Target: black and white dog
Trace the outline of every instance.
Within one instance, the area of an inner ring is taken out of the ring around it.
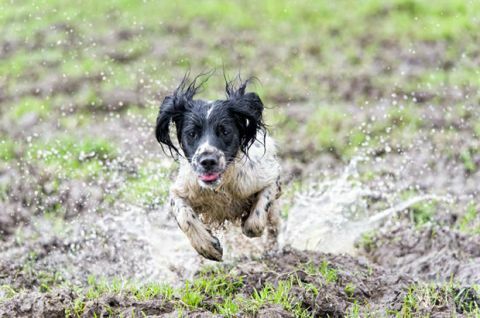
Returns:
[[[186,76],[172,95],[165,97],[157,118],[155,131],[158,142],[167,146],[171,154],[175,152],[180,155],[180,170],[176,181],[171,189],[170,202],[172,212],[181,230],[186,234],[195,250],[206,259],[222,261],[223,250],[219,241],[211,232],[211,228],[220,226],[227,220],[237,224],[241,223],[243,233],[249,237],[260,237],[266,228],[269,244],[275,244],[279,220],[277,201],[280,194],[279,165],[275,157],[275,148],[273,142],[267,135],[262,115],[264,107],[257,93],[245,92],[248,81],[226,81],[226,100],[205,101],[193,98],[204,82],[197,85],[198,77],[188,84]],[[172,121],[175,125],[180,151],[171,140],[169,129]]]

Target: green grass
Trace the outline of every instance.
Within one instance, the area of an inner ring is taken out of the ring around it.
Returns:
[[[3,137],[0,141],[0,161],[5,162],[7,162],[15,158],[16,154],[16,142],[10,138],[8,137]]]
[[[349,283],[345,286],[344,290],[348,297],[353,297],[356,287],[356,286],[351,283]]]
[[[74,299],[72,305],[66,309],[65,314],[66,317],[80,317],[84,314],[86,307],[86,302],[99,299],[103,296],[110,295],[120,295],[131,296],[137,301],[146,301],[155,299],[160,297],[165,301],[169,301],[173,299],[174,289],[168,285],[154,282],[146,284],[142,284],[120,279],[114,279],[109,281],[92,276],[88,277],[87,287],[83,288],[74,287],[77,293],[77,298]],[[107,304],[101,309],[107,312],[109,317],[114,317],[116,314],[113,309]]]
[[[275,138],[279,144],[287,143],[289,132],[296,131],[300,128],[300,124],[295,118],[289,117],[284,109],[277,106],[273,106],[273,107],[266,109],[264,115],[269,126],[269,131]],[[263,94],[260,91],[259,94]],[[258,88],[261,90],[261,87]]]
[[[62,117],[58,119],[58,123],[62,129],[67,131],[71,130],[80,129],[87,127],[89,125],[91,125],[93,120],[90,116],[83,114],[76,114],[73,116],[62,116]]]
[[[189,54],[174,47],[170,48],[169,60],[176,56],[176,65],[212,65],[221,66],[223,62],[230,61],[229,50],[223,50],[216,45],[216,38],[208,36],[204,29],[220,25],[230,32],[255,32],[259,42],[267,42],[274,46],[285,43],[286,34],[291,45],[306,49],[306,51],[317,50],[320,42],[323,56],[332,57],[340,44],[346,56],[352,55],[356,61],[358,43],[350,41],[366,34],[374,34],[372,44],[368,45],[367,52],[374,53],[381,42],[394,38],[401,42],[422,41],[456,41],[461,43],[466,31],[473,32],[478,26],[474,13],[480,9],[480,3],[457,0],[432,3],[426,0],[413,1],[405,0],[395,0],[387,3],[379,0],[368,0],[358,4],[352,4],[347,1],[332,2],[303,0],[294,2],[269,0],[258,3],[251,0],[224,2],[217,0],[204,1],[201,6],[192,5],[189,1],[179,3],[159,2],[108,1],[99,4],[89,0],[80,6],[71,3],[55,0],[44,1],[37,8],[28,3],[11,5],[1,4],[0,24],[4,26],[4,34],[7,39],[18,38],[32,40],[38,32],[45,32],[47,26],[63,22],[73,24],[75,32],[82,34],[106,34],[111,30],[110,25],[114,21],[119,28],[142,28],[162,35],[174,30],[181,36],[188,34],[210,48],[208,56],[197,52],[201,58],[197,61]],[[66,74],[93,72],[106,67],[103,63],[113,64],[84,51],[80,54],[74,50],[75,54],[69,62],[68,56],[51,53],[50,60],[67,60]],[[19,54],[9,58],[17,60],[9,69],[5,63],[5,70],[12,74],[20,74],[36,63],[32,62],[28,51],[24,51],[22,60]],[[308,56],[292,56],[289,60],[289,72],[302,73],[311,68],[311,61]],[[138,36],[121,44],[117,49],[129,53],[142,52],[150,46]],[[59,41],[68,42],[68,33],[63,30],[46,32],[46,41],[55,45]],[[250,61],[258,53],[250,46],[240,42],[235,47]],[[276,66],[273,71],[288,77],[288,70]],[[33,13],[38,19],[24,19],[27,15]],[[314,35],[315,41],[305,41],[307,35]],[[345,28],[344,25],[355,25],[355,28]],[[323,41],[332,37],[334,33],[334,41]],[[59,52],[52,48],[46,52]],[[42,53],[42,59],[50,53]],[[91,67],[88,63],[101,65]],[[90,59],[85,65],[82,61]]]
[[[477,169],[477,165],[475,161],[474,160],[474,154],[479,152],[472,149],[468,149],[463,151],[460,153],[460,158],[464,166],[466,172],[469,173],[474,173]]]
[[[331,152],[343,153],[348,142],[345,134],[348,133],[348,127],[347,115],[335,109],[325,107],[321,107],[313,114],[307,125],[307,134],[311,136],[319,147]]]
[[[35,263],[39,260],[39,255],[35,251],[29,252],[28,256],[23,265],[21,269],[21,274],[29,279],[33,280],[38,286],[39,292],[50,292],[53,288],[58,287],[65,281],[60,272],[58,271],[49,271],[39,270],[35,267]]]
[[[98,176],[105,167],[107,162],[113,160],[116,156],[117,150],[109,141],[98,138],[87,137],[82,139],[78,139],[68,136],[63,136],[58,138],[44,141],[38,140],[32,143],[27,149],[26,158],[31,161],[40,162],[44,165],[46,169],[60,176],[73,178]]]
[[[374,231],[369,231],[362,234],[358,242],[359,247],[360,247],[366,251],[367,253],[371,251],[375,246],[375,238],[376,232]]]
[[[434,218],[437,213],[439,208],[438,201],[434,200],[429,200],[427,201],[422,201],[412,205],[408,210],[410,219],[413,225],[417,227],[421,227],[430,224],[434,223]],[[415,191],[411,190],[406,190],[401,195],[402,200],[406,200],[413,197],[417,196],[419,194]]]
[[[11,285],[5,284],[0,286],[0,302],[3,300],[11,298],[17,294],[17,292]]]
[[[298,301],[297,301],[291,296],[290,291],[292,289],[293,281],[292,279],[289,280],[280,280],[276,285],[268,284],[261,290],[255,290],[250,299],[246,300],[246,312],[250,312],[255,313],[263,306],[267,304],[277,304],[282,306],[286,311],[293,313],[297,317],[309,317],[308,311],[302,308]]]
[[[469,234],[480,234],[480,212],[477,208],[474,202],[470,202],[470,203],[467,207],[465,212],[461,216],[457,222],[457,226],[460,231]]]
[[[280,280],[274,284],[266,283],[262,288],[253,290],[249,295],[241,292],[244,285],[243,277],[229,272],[227,268],[210,268],[203,269],[195,279],[186,282],[181,287],[175,288],[168,285],[153,282],[146,284],[137,283],[120,279],[108,280],[91,276],[89,276],[86,288],[76,288],[77,296],[65,314],[70,317],[80,317],[85,311],[87,301],[99,299],[106,295],[121,295],[134,298],[138,301],[144,301],[160,299],[165,303],[172,303],[178,312],[184,312],[189,310],[204,309],[228,317],[232,317],[241,313],[246,313],[254,315],[264,306],[275,304],[279,305],[297,317],[310,317],[308,312],[291,292],[294,285],[299,285],[311,291],[313,286],[304,285],[294,276]],[[115,309],[105,305],[110,316],[115,316]],[[318,294],[318,290],[314,291]]]
[[[326,261],[322,261],[318,266],[314,264],[311,262],[309,262],[303,265],[304,271],[310,275],[318,275],[318,274],[322,275],[326,282],[329,283],[335,283],[337,280],[337,271],[335,268],[331,267],[329,263]]]
[[[472,125],[475,127],[473,127],[475,135],[478,138],[480,138],[480,120],[478,120]]]
[[[419,109],[413,104],[409,104],[391,107],[388,111],[387,118],[388,118],[387,125],[392,125],[392,126],[401,128],[410,127],[414,130],[416,130],[422,126],[422,120],[419,115]]]
[[[199,277],[195,280],[193,284],[197,290],[209,295],[214,296],[227,296],[232,294],[238,290],[239,288],[243,286],[243,278],[234,276],[223,270],[216,268],[204,268],[202,272],[200,272]]]
[[[162,165],[152,162],[153,163],[143,165],[139,167],[138,171],[131,175],[127,176],[126,180],[120,187],[118,192],[121,198],[128,202],[135,202],[150,207],[157,207],[164,203],[168,195],[171,183],[170,178],[170,172],[172,169],[168,166]]]
[[[15,121],[19,120],[24,116],[28,114],[33,114],[40,118],[45,119],[50,114],[51,108],[50,101],[42,99],[30,97],[27,97],[15,102],[13,107],[9,109],[7,116],[11,119]]]
[[[33,21],[26,25],[21,26],[22,17],[33,9],[28,3],[12,5],[4,4],[1,7],[0,23],[10,22],[11,26],[7,35],[14,30],[27,37],[48,21],[55,22],[63,19],[92,21],[101,26],[101,20],[107,12],[114,11],[123,18],[119,20],[120,25],[127,25],[125,21],[135,21],[148,26],[155,26],[161,21],[181,13],[183,20],[176,21],[178,25],[199,18],[220,23],[226,26],[236,28],[253,28],[257,26],[266,26],[270,23],[279,23],[278,31],[272,28],[259,28],[259,31],[268,36],[289,26],[296,33],[316,30],[323,31],[342,27],[348,20],[371,19],[372,25],[360,25],[356,28],[352,28],[349,32],[361,32],[368,28],[376,28],[381,35],[388,36],[403,34],[431,40],[440,38],[452,39],[466,29],[472,30],[476,25],[474,12],[478,11],[480,7],[479,3],[456,0],[452,1],[444,0],[434,4],[426,0],[416,1],[397,0],[386,3],[379,0],[364,1],[356,10],[351,10],[351,3],[342,0],[337,3],[301,1],[294,3],[270,0],[255,4],[255,10],[251,10],[253,1],[243,1],[223,2],[216,0],[205,1],[201,6],[193,6],[188,2],[177,3],[155,2],[140,3],[131,1],[121,1],[96,3],[92,1],[83,2],[81,7],[56,0],[57,1],[43,1],[36,11],[43,20]],[[289,25],[290,21],[301,21],[305,23]],[[336,12],[342,12],[342,16],[335,16]],[[380,19],[385,15],[389,19]]]
[[[174,290],[171,286],[164,284],[154,282],[146,284],[137,283],[120,279],[114,279],[110,281],[92,276],[88,276],[88,284],[85,293],[85,298],[90,300],[95,299],[107,294],[118,294],[125,293],[133,296],[137,301],[143,301],[153,299],[158,296],[161,296],[168,300],[172,299]]]
[[[448,308],[452,308],[451,315],[455,316],[462,312],[467,317],[480,317],[480,308],[478,302],[474,301],[476,294],[478,298],[478,287],[459,287],[451,283],[446,283],[441,285],[427,284],[419,284],[411,285],[403,299],[400,311],[388,311],[388,314],[397,317],[409,317],[428,316],[431,308],[444,306]]]
[[[316,108],[309,118],[306,124],[306,137],[312,141],[317,152],[329,152],[344,160],[349,160],[362,149],[367,148],[371,149],[382,148],[389,144],[393,145],[397,148],[407,147],[412,142],[425,122],[420,117],[421,113],[421,109],[410,103],[403,105],[393,105],[388,107],[386,115],[382,117],[370,118],[356,118],[353,114],[344,112],[340,109],[333,107],[320,107]]]
[[[361,313],[361,307],[355,302],[349,309],[349,310],[346,315],[347,318],[355,318],[366,317],[370,317],[370,315],[363,313]]]
[[[415,225],[420,226],[427,224],[433,221],[433,219],[437,209],[437,205],[435,203],[431,202],[421,202],[423,203],[418,203],[412,206],[411,209],[411,217]]]

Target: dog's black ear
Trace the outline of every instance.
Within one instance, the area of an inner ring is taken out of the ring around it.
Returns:
[[[179,151],[170,138],[170,123],[172,122],[176,125],[177,137],[179,144],[181,144],[181,132],[184,114],[187,109],[192,106],[192,101],[194,96],[201,87],[205,80],[198,85],[196,83],[199,77],[206,74],[202,74],[198,76],[187,86],[188,72],[184,77],[179,85],[172,95],[166,96],[160,107],[159,113],[156,120],[155,135],[157,140],[163,148],[163,144],[167,146],[172,157],[174,152],[181,156]]]
[[[172,142],[170,136],[170,123],[174,122],[178,130],[178,126],[180,123],[182,115],[185,110],[185,105],[186,101],[178,98],[174,95],[166,96],[160,107],[160,110],[156,120],[155,135],[157,140],[162,146],[165,145],[168,147],[170,153],[173,157],[173,151],[180,155],[179,151]]]
[[[266,127],[263,118],[264,105],[259,96],[253,92],[245,93],[246,87],[249,81],[241,82],[237,89],[235,88],[233,82],[226,82],[226,89],[229,105],[229,109],[235,118],[240,132],[240,149],[243,153],[247,154],[249,148],[255,141],[257,137],[257,133],[261,131],[265,132]]]

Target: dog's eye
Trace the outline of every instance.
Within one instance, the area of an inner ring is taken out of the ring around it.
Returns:
[[[219,131],[222,135],[226,136],[230,134],[230,130],[224,126],[219,126]]]
[[[195,138],[196,136],[196,132],[194,131],[190,131],[189,133],[188,131],[188,136],[191,138]]]

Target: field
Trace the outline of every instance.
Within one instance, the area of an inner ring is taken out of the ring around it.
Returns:
[[[211,317],[215,316],[238,317],[480,317],[480,32],[480,1],[443,0],[283,1],[82,1],[0,1],[0,317]],[[205,261],[194,252],[166,210],[165,199],[179,163],[162,152],[153,135],[160,102],[173,91],[187,71],[193,75],[215,70],[200,96],[206,99],[224,98],[224,75],[257,78],[248,89],[258,92],[266,106],[265,119],[277,143],[284,184],[282,197],[283,249],[277,253],[255,256],[247,238],[223,236],[229,255],[222,264]],[[245,248],[234,247],[243,238]]]

